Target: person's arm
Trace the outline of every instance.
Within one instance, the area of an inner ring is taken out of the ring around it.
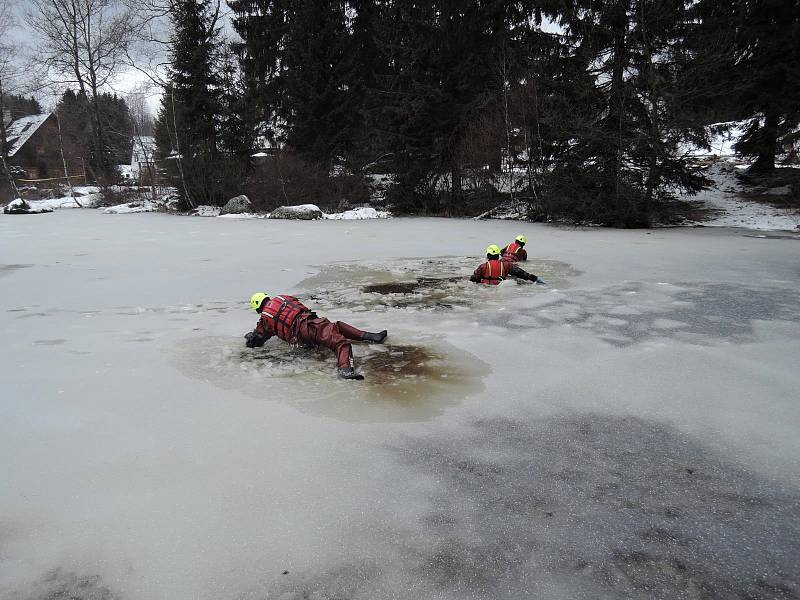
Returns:
[[[527,251],[523,248],[524,249],[520,249],[518,255],[520,260],[523,261],[527,261]]]
[[[264,319],[260,319],[255,329],[251,332],[245,334],[246,346],[250,348],[259,347],[263,346],[272,335],[268,330],[264,323]]]
[[[536,282],[538,278],[536,275],[528,273],[519,267],[512,263],[511,269],[509,273],[513,276],[522,279],[531,281]]]
[[[480,265],[474,272],[472,276],[470,276],[470,281],[477,283],[480,283],[483,278],[485,270],[485,263]]]

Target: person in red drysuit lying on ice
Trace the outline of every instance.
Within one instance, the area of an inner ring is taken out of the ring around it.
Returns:
[[[252,308],[261,315],[256,328],[245,336],[247,348],[261,347],[271,337],[275,336],[293,345],[301,343],[330,348],[337,357],[338,377],[345,379],[363,380],[364,376],[355,372],[350,340],[382,343],[388,335],[386,329],[378,333],[366,332],[341,321],[332,322],[325,318],[319,317],[295,297],[288,295],[278,295],[271,298],[262,292],[253,295],[250,300]]]

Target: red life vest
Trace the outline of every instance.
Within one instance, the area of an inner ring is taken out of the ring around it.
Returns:
[[[312,312],[308,308],[299,301],[296,297],[285,295],[272,297],[262,310],[261,316],[267,323],[276,336],[290,343],[294,343],[296,339],[296,329],[295,325],[298,317],[303,314]]]
[[[514,262],[520,261],[519,255],[516,253],[523,248],[517,242],[513,242],[507,246],[503,253],[503,257]]]
[[[499,259],[489,260],[485,263],[485,267],[483,277],[480,283],[492,285],[497,285],[504,280],[508,270],[507,263]]]

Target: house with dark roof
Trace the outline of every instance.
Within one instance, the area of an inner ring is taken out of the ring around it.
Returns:
[[[40,114],[22,117],[5,124],[5,148],[8,165],[18,167],[25,171],[26,178],[31,180],[65,177],[59,142],[58,127],[55,116],[51,113]]]

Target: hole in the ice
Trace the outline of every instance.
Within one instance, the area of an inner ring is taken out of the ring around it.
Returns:
[[[431,289],[442,288],[449,284],[465,280],[465,278],[459,277],[437,278],[429,278],[421,277],[412,282],[393,282],[369,284],[363,287],[362,291],[369,293],[388,294],[405,294],[416,293],[426,289]]]
[[[415,292],[421,285],[417,282],[393,282],[389,283],[372,284],[362,287],[363,291],[368,293],[389,294],[407,294]]]
[[[487,365],[470,354],[439,341],[430,344],[385,344],[379,345],[353,344],[356,368],[365,375],[365,382],[342,381],[336,377],[336,366],[333,353],[327,348],[291,347],[279,340],[271,340],[261,348],[247,350],[239,340],[232,342],[231,338],[203,337],[192,339],[191,352],[187,352],[185,344],[178,347],[177,367],[185,373],[223,389],[236,389],[249,396],[265,400],[285,402],[305,413],[326,416],[350,422],[410,422],[427,420],[441,414],[446,407],[461,402],[467,395],[483,390],[482,380],[491,371]]]
[[[398,309],[416,311],[449,311],[469,308],[482,298],[487,286],[478,286],[470,282],[469,278],[480,259],[472,257],[435,257],[422,259],[401,259],[385,261],[363,261],[348,263],[337,263],[321,267],[319,272],[299,283],[299,296],[321,310],[347,307],[354,312],[374,311],[385,312]],[[538,293],[569,286],[569,279],[579,273],[569,265],[558,261],[537,260],[524,264],[525,270],[543,277],[550,287],[535,288]],[[530,286],[529,281],[509,281],[506,285],[518,284]]]

